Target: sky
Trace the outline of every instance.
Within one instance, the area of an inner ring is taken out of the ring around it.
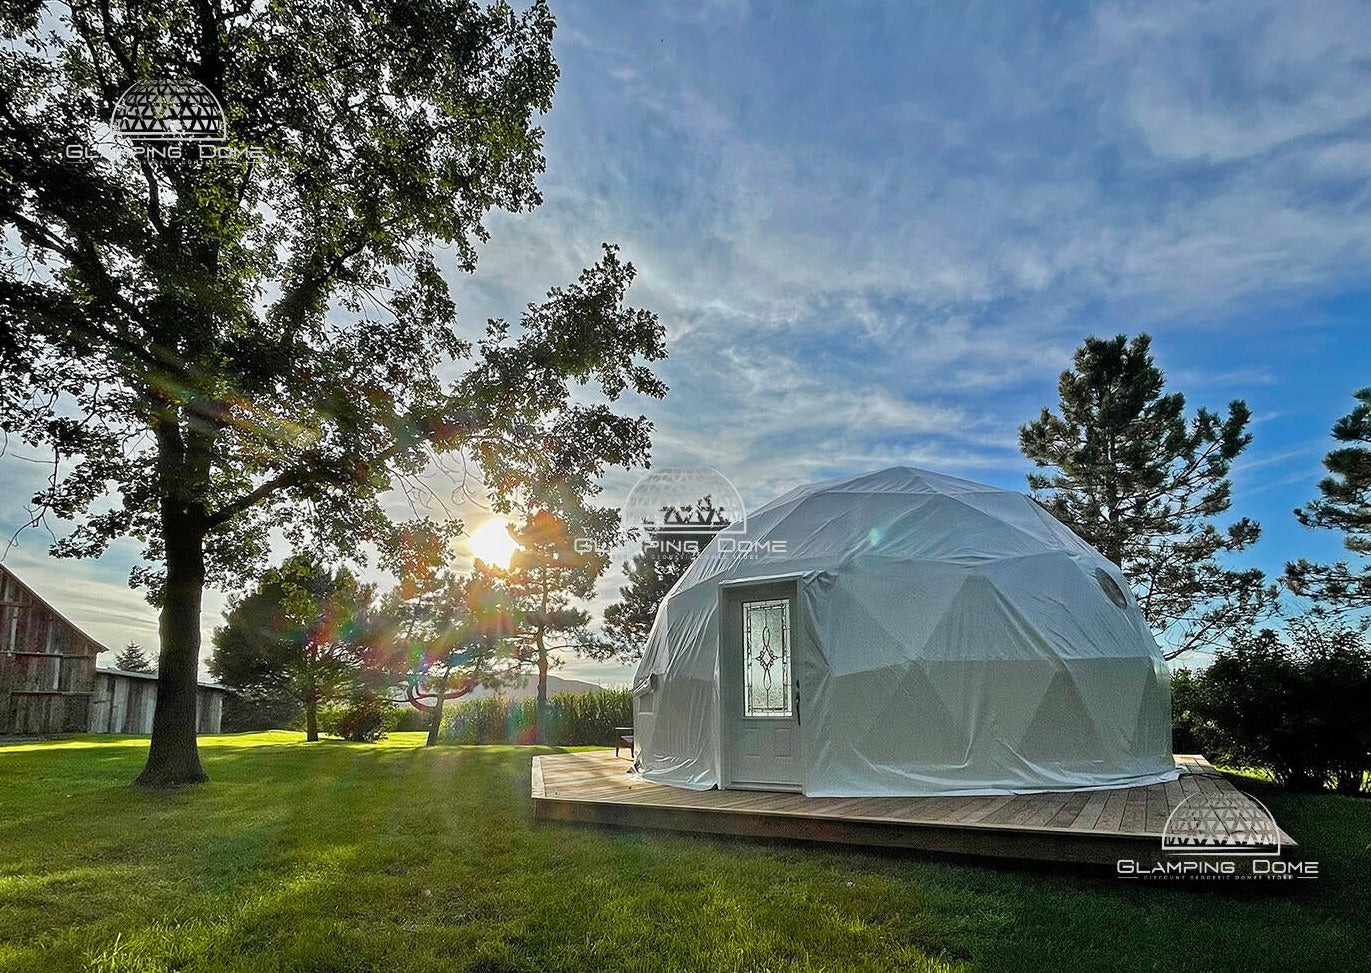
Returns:
[[[1240,397],[1252,408],[1254,441],[1235,466],[1233,516],[1260,521],[1263,538],[1241,561],[1277,575],[1288,559],[1337,557],[1339,539],[1300,528],[1290,511],[1314,497],[1331,426],[1371,378],[1371,25],[1363,3],[1060,3],[830,4],[553,2],[561,79],[546,127],[544,205],[527,215],[495,215],[474,276],[449,271],[462,316],[473,332],[491,315],[510,318],[597,259],[601,241],[617,242],[639,271],[630,302],[657,311],[668,331],[667,399],[624,402],[655,421],[653,467],[714,466],[734,483],[750,509],[801,483],[896,465],[914,465],[1019,490],[1030,465],[1018,451],[1017,428],[1056,400],[1056,379],[1085,335],[1149,332],[1169,388],[1212,410]],[[105,645],[156,644],[156,614],[125,584],[138,547],[120,542],[100,561],[56,562],[46,556],[47,535],[28,531],[3,561]],[[0,527],[11,533],[42,474],[29,453],[13,445],[0,459]],[[622,685],[632,670],[567,658],[560,675]],[[607,477],[603,502],[620,505],[642,470]],[[208,593],[205,632],[219,622],[225,594]],[[598,610],[622,583],[616,572],[602,581]]]

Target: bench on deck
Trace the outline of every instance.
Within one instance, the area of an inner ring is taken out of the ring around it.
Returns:
[[[634,727],[615,727],[615,754],[616,758],[620,756],[620,751],[623,747],[629,749],[631,758],[636,757],[634,746]]]

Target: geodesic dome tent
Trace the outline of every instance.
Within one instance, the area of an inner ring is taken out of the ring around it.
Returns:
[[[633,682],[639,774],[650,780],[688,788],[733,787],[800,790],[811,796],[896,796],[996,794],[1145,785],[1178,776],[1170,748],[1170,674],[1120,570],[1023,494],[915,469],[896,468],[797,488],[749,516],[742,531],[715,537],[663,600]]]

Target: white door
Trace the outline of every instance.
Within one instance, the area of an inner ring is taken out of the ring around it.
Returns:
[[[797,640],[794,581],[722,588],[720,656],[722,734],[725,787],[788,790],[799,790],[803,781],[800,731],[799,686],[796,659]]]

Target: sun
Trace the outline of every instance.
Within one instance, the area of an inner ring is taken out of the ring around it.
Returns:
[[[468,545],[473,555],[489,565],[503,569],[509,566],[510,557],[519,545],[509,534],[505,522],[491,519],[475,529],[468,537]]]

